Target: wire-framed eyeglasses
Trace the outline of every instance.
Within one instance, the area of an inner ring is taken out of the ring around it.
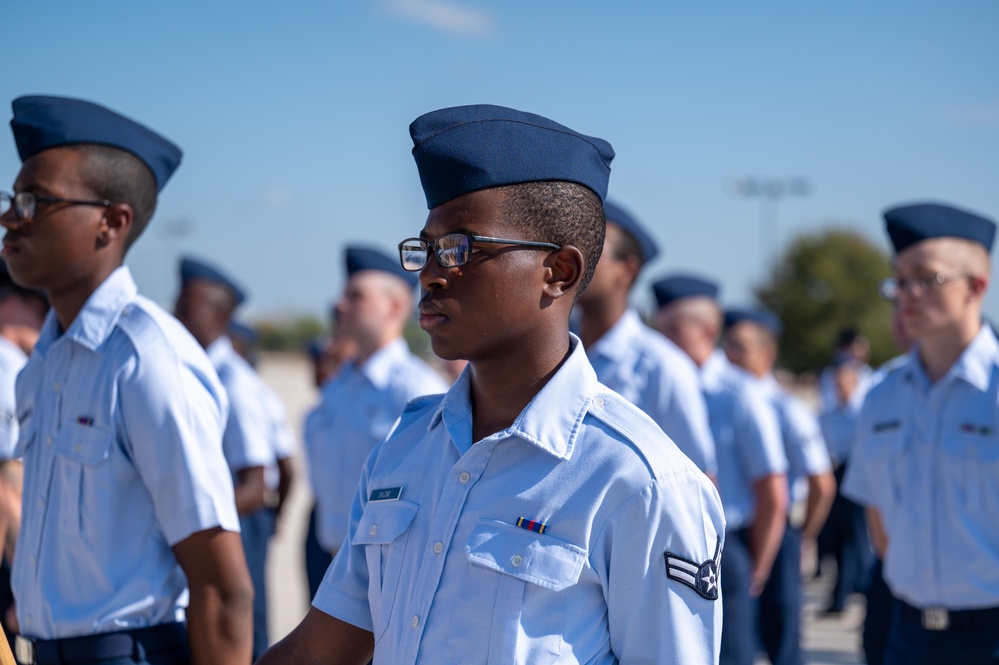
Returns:
[[[418,238],[408,238],[398,244],[401,265],[405,270],[413,272],[422,270],[427,264],[432,253],[442,268],[453,268],[463,266],[471,261],[474,250],[474,243],[494,243],[553,250],[560,249],[559,245],[550,243],[481,236],[465,233],[447,233],[431,241]]]
[[[881,296],[889,300],[895,300],[903,293],[912,297],[919,297],[945,284],[969,278],[970,273],[959,273],[949,276],[940,273],[912,278],[885,278],[880,284],[878,289]]]
[[[39,195],[29,192],[21,192],[14,194],[0,191],[0,215],[5,214],[13,208],[16,218],[20,221],[28,221],[33,219],[36,213],[38,204],[53,203],[62,203],[74,205],[85,205],[103,207],[109,207],[114,204],[109,200],[85,200]]]

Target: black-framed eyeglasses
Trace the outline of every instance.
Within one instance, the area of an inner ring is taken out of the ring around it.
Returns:
[[[404,240],[398,244],[401,265],[405,270],[413,272],[422,270],[427,264],[432,253],[440,265],[445,268],[460,267],[470,262],[474,251],[473,243],[495,243],[555,250],[561,247],[552,243],[518,240],[474,235],[467,233],[447,233],[432,241],[414,238]]]
[[[889,300],[896,300],[900,294],[904,293],[912,297],[918,297],[945,284],[969,278],[970,273],[963,273],[947,276],[941,273],[919,277],[909,278],[886,278],[880,284],[878,289],[881,296]]]
[[[85,205],[103,207],[109,207],[114,204],[109,200],[83,200],[49,196],[37,195],[31,192],[20,192],[12,195],[6,192],[0,192],[0,215],[6,214],[13,207],[16,218],[20,221],[27,221],[33,219],[39,203],[64,203],[74,205]]]

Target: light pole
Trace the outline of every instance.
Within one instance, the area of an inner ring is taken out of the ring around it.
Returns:
[[[773,254],[775,259],[779,258],[780,248],[777,210],[780,199],[787,197],[795,197],[804,198],[810,194],[811,185],[805,177],[775,178],[753,177],[738,177],[730,180],[726,187],[730,194],[737,198],[760,198],[760,241],[759,246],[761,270],[765,273],[767,268],[768,238],[772,238]]]

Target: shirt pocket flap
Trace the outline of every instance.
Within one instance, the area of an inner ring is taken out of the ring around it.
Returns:
[[[380,502],[370,502],[366,505],[354,535],[351,541],[352,545],[365,545],[374,544],[387,545],[404,533],[410,526],[419,508],[418,504],[403,500]]]
[[[111,430],[95,426],[86,426],[73,423],[64,426],[54,442],[56,452],[63,457],[87,466],[96,466],[107,460],[110,456],[114,436]]]
[[[993,462],[999,459],[999,440],[994,436],[977,432],[972,433],[963,431],[959,431],[946,438],[945,443],[946,447],[954,456],[980,462]]]
[[[876,432],[870,435],[861,448],[860,453],[862,457],[872,460],[882,460],[894,457],[902,452],[905,446],[905,435],[900,427],[892,430]]]
[[[468,560],[472,565],[496,571],[554,591],[560,591],[578,582],[587,554],[586,550],[565,541],[499,521],[482,519],[473,531],[466,549]]]

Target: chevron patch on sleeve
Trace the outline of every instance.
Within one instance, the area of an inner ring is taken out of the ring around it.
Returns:
[[[715,554],[713,558],[702,563],[696,563],[669,551],[664,554],[667,577],[692,589],[702,597],[713,601],[719,599],[719,567],[721,538],[718,537]]]

